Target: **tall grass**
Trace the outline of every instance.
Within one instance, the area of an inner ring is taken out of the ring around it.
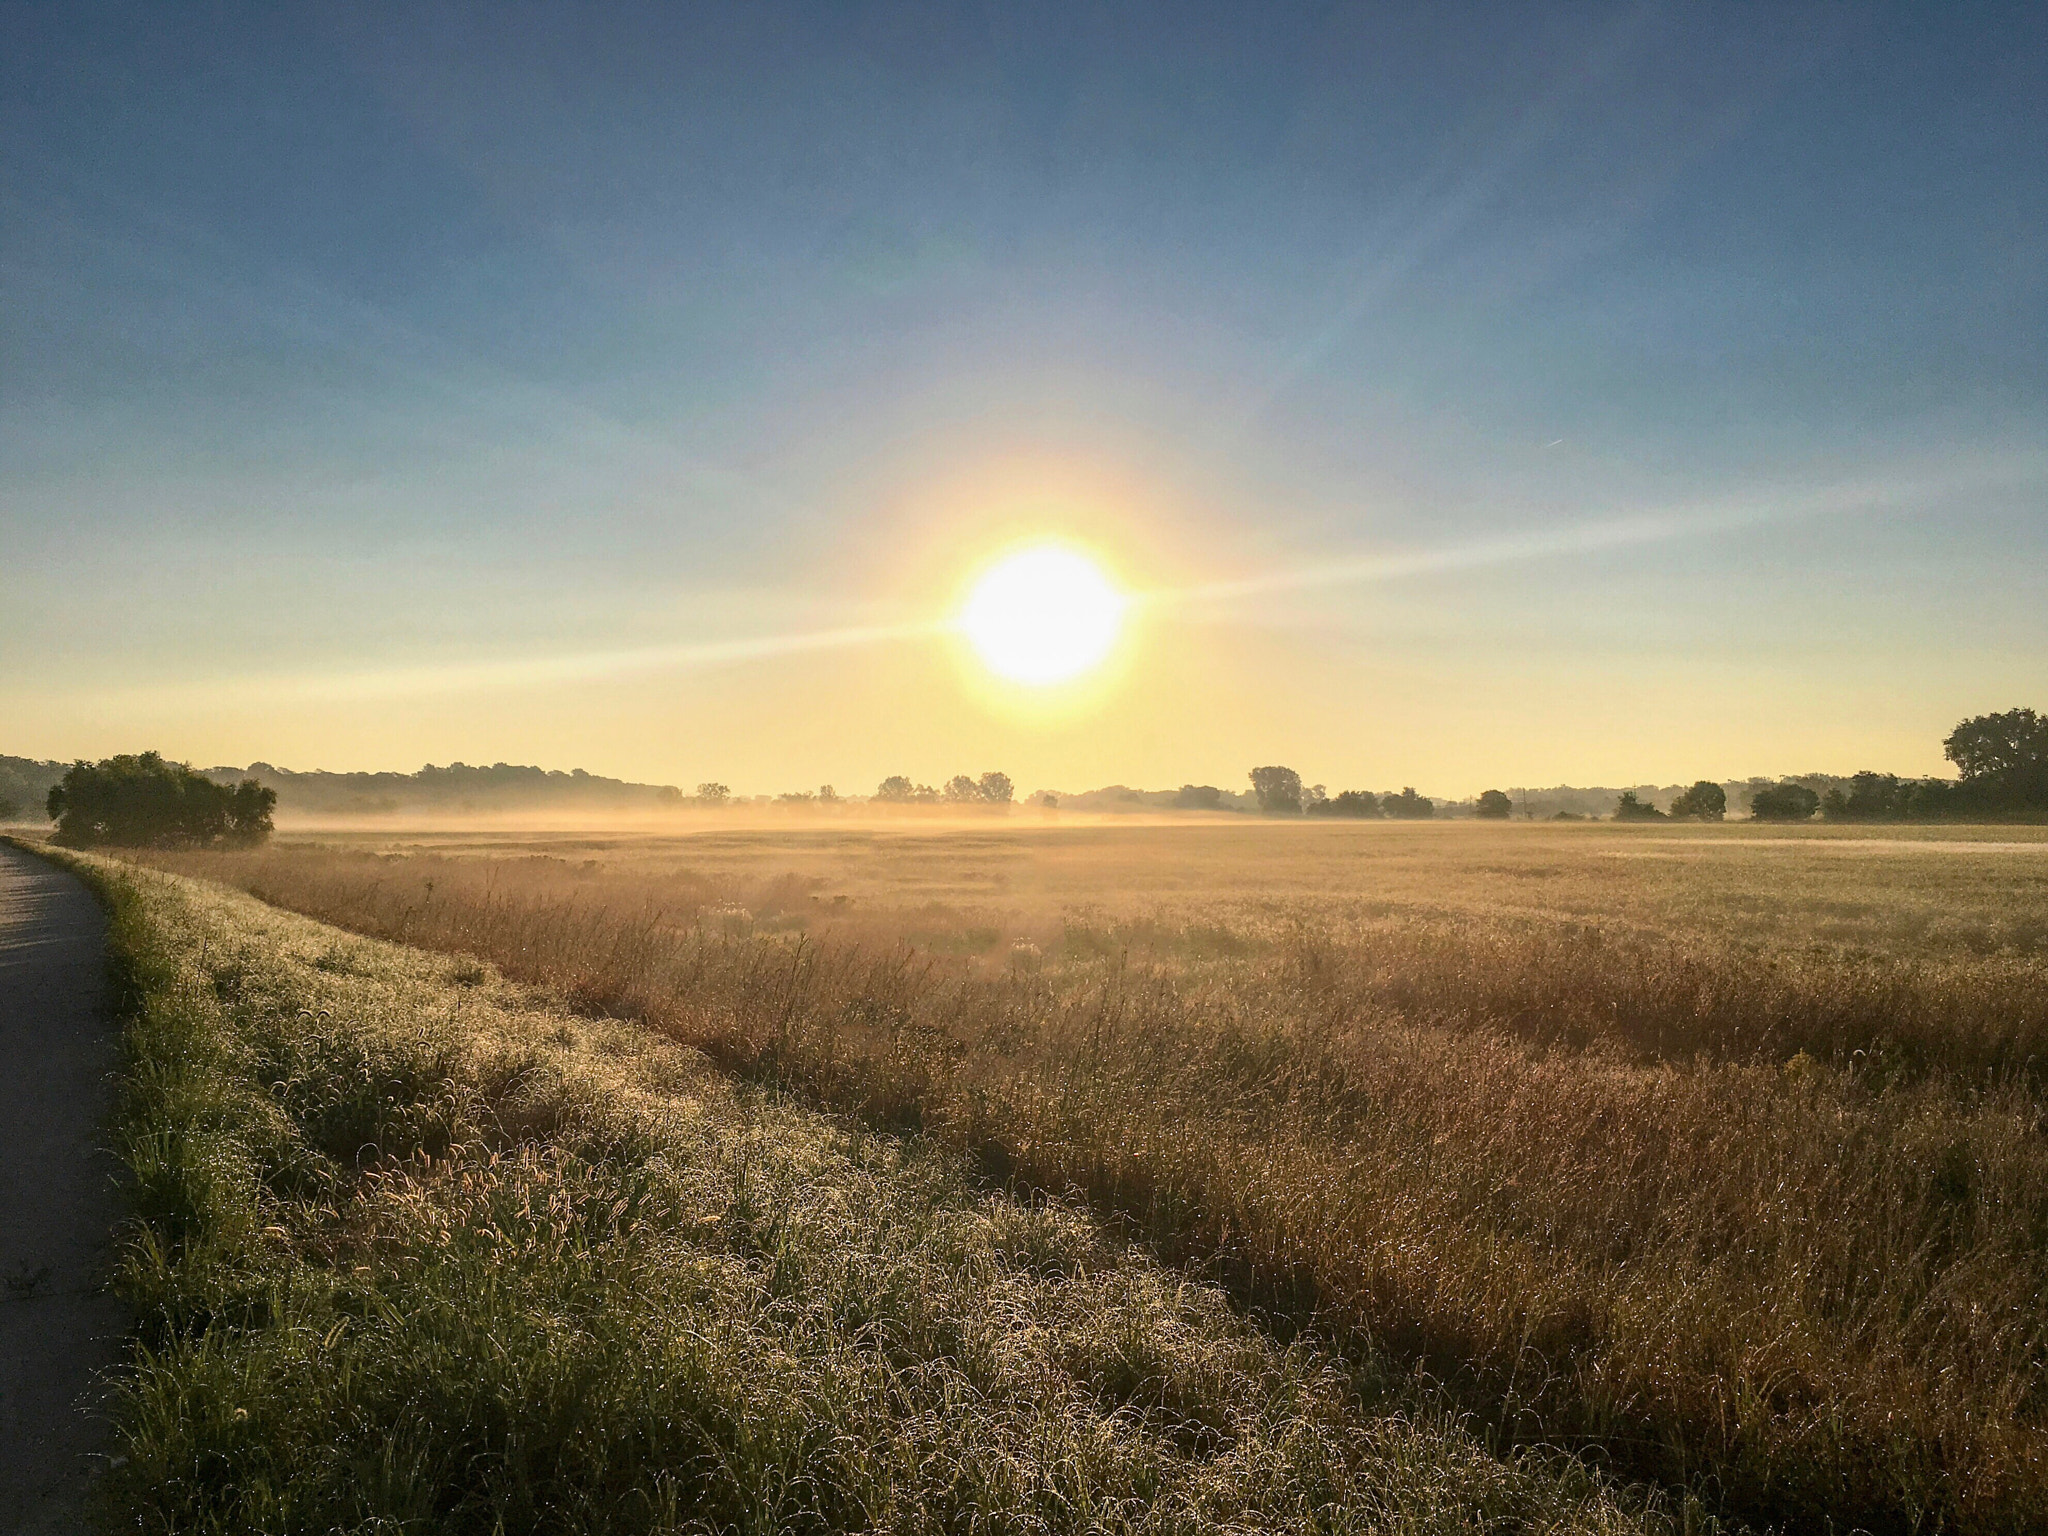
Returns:
[[[587,873],[567,892],[518,862],[364,859],[284,852],[203,866],[283,905],[374,934],[489,959],[588,1012],[640,1019],[738,1074],[966,1151],[1016,1191],[1083,1195],[1171,1259],[1193,1263],[1286,1327],[1309,1325],[1360,1359],[1394,1357],[1426,1372],[1515,1441],[1587,1448],[1629,1474],[1702,1490],[1742,1517],[1823,1529],[2020,1531],[2048,1520],[2048,1154],[2038,1082],[2047,980],[2040,962],[2008,955],[1951,966],[1716,950],[1515,925],[1280,925],[1254,942],[1204,941],[1199,959],[1019,955],[1008,965],[946,960],[877,941],[745,934],[713,903],[682,914],[648,904],[644,887]]]
[[[127,1060],[121,1123],[137,1208],[124,1282],[145,1327],[119,1419],[125,1459],[106,1482],[108,1527],[140,1532],[1431,1531],[1694,1532],[1712,1526],[1697,1506],[1613,1488],[1586,1465],[1551,1453],[1491,1454],[1423,1389],[1374,1363],[1273,1342],[1207,1288],[1143,1257],[1069,1205],[986,1194],[935,1144],[851,1129],[718,1076],[697,1052],[648,1031],[543,1005],[484,966],[366,940],[228,894],[89,858],[72,859],[110,902]]]

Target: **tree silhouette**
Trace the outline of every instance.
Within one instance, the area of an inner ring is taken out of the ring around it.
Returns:
[[[1761,821],[1788,822],[1803,821],[1812,817],[1821,802],[1818,794],[1810,788],[1794,783],[1786,783],[1761,790],[1752,796],[1750,806],[1752,818]]]
[[[1670,808],[1671,819],[1691,819],[1703,821],[1720,821],[1724,819],[1726,808],[1726,793],[1718,783],[1698,780],[1674,800]]]
[[[94,764],[79,760],[49,792],[45,809],[58,824],[55,840],[68,846],[252,846],[270,835],[277,792],[248,777],[232,787],[218,784],[181,763],[170,762],[154,751],[136,755],[119,755]]]
[[[1510,797],[1504,792],[1494,788],[1480,794],[1475,809],[1475,815],[1482,819],[1510,819],[1514,808]]]
[[[1308,807],[1307,814],[1326,817],[1355,818],[1374,818],[1380,815],[1379,798],[1369,791],[1346,790],[1331,798],[1319,802]]]
[[[1970,718],[1960,722],[1944,743],[1945,755],[1957,766],[1974,799],[1996,808],[2048,808],[2048,717],[2039,716],[2032,709],[2017,709]]]
[[[1434,803],[1426,797],[1420,796],[1412,786],[1406,786],[1398,794],[1388,793],[1380,796],[1380,810],[1386,817],[1400,819],[1431,819],[1434,815]]]
[[[1290,768],[1279,766],[1269,766],[1252,769],[1249,776],[1262,813],[1270,815],[1299,815],[1302,811],[1302,784],[1299,774]]]

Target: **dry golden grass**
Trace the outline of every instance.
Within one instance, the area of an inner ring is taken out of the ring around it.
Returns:
[[[136,1213],[125,1266],[141,1334],[117,1422],[121,1452],[105,1485],[105,1529],[165,1533],[530,1532],[540,1536],[707,1536],[714,1532],[1314,1533],[1528,1531],[1614,1536],[1712,1536],[1699,1504],[1625,1487],[1556,1452],[1492,1453],[1421,1384],[1297,1343],[1277,1344],[1206,1287],[1162,1267],[1071,1206],[981,1190],[962,1161],[927,1142],[859,1130],[717,1075],[699,1054],[630,1024],[573,1016],[475,962],[363,939],[219,890],[82,856],[72,861],[108,898],[126,1061],[119,1121]]]
[[[2048,1513],[2048,1163],[2040,1077],[2048,1060],[2047,847],[2007,831],[1906,839],[1593,828],[1223,827],[764,835],[422,848],[397,857],[306,847],[171,862],[364,932],[486,958],[589,1011],[639,1019],[736,1072],[965,1149],[1012,1187],[1080,1193],[1173,1259],[1199,1265],[1279,1326],[1311,1326],[1341,1347],[1407,1359],[1514,1438],[1593,1448],[1630,1473],[1711,1490],[1744,1518],[1879,1529],[2030,1530]]]

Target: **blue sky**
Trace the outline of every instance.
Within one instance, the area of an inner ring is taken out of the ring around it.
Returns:
[[[0,7],[1,750],[64,757],[155,745],[182,757],[350,768],[498,758],[753,789],[1004,766],[1026,783],[1236,781],[1251,760],[1295,760],[1314,780],[1437,787],[1939,765],[1938,739],[1961,714],[2048,700],[2048,20],[2040,7]],[[1115,689],[1050,722],[989,708],[951,658],[918,641],[709,662],[699,647],[927,615],[991,546],[1037,524],[1096,543],[1139,589],[1274,578],[1263,590],[1180,608],[1139,634]],[[1669,531],[1605,547],[1574,532],[1621,519]],[[1380,579],[1293,580],[1445,551]]]

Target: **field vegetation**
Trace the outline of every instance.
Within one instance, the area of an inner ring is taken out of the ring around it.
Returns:
[[[2030,831],[1861,839],[1821,829],[1294,826],[788,835],[358,849],[308,845],[163,860],[358,931],[491,964],[586,1016],[634,1020],[732,1078],[947,1152],[1023,1211],[1084,1206],[1123,1240],[1219,1289],[1271,1339],[1457,1405],[1492,1447],[1563,1447],[1629,1481],[1689,1491],[1729,1518],[1812,1530],[2036,1530],[2048,1505],[2048,1149],[2042,1116],[2048,1041],[2048,848]]]
[[[1428,1385],[1383,1359],[1277,1339],[1232,1308],[1222,1292],[1150,1257],[1074,1203],[995,1192],[934,1139],[866,1130],[736,1080],[669,1034],[562,1008],[478,962],[360,938],[218,888],[74,854],[109,903],[127,1060],[118,1125],[137,1211],[122,1281],[143,1323],[104,1509],[108,1528],[142,1532],[1229,1531],[1706,1531],[1705,1512],[1551,1451],[1494,1451]]]

